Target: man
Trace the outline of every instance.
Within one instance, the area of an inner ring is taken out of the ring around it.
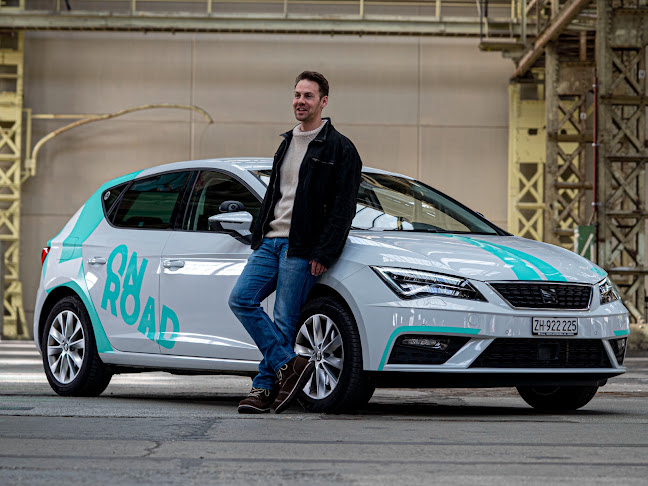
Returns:
[[[318,72],[305,71],[296,78],[292,108],[299,125],[282,135],[284,139],[275,155],[268,189],[255,224],[252,239],[252,253],[230,296],[229,306],[253,339],[263,355],[258,374],[254,379],[251,392],[238,406],[239,413],[269,413],[271,406],[278,413],[285,409],[305,384],[315,364],[307,358],[296,355],[293,348],[301,308],[318,277],[333,264],[343,249],[355,211],[362,164],[359,155],[352,142],[338,132],[328,118],[322,119],[322,110],[327,106],[329,88],[327,79]],[[259,304],[275,290],[274,323]]]

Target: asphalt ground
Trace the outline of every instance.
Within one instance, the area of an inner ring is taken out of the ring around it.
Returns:
[[[355,415],[309,414],[296,405],[279,415],[238,415],[235,407],[251,387],[248,378],[212,376],[176,376],[164,373],[147,373],[115,376],[106,391],[98,398],[65,398],[57,396],[48,386],[39,356],[32,343],[0,341],[0,485],[83,484],[101,485],[312,484],[419,484],[468,485],[627,484],[648,485],[648,358],[627,358],[628,373],[609,381],[589,404],[577,412],[541,415],[526,405],[513,389],[378,389],[366,409]]]

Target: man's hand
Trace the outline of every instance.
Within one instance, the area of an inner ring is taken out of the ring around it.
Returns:
[[[325,266],[320,263],[315,261],[316,260],[310,260],[311,270],[312,275],[315,276],[319,276],[324,273],[327,269]]]

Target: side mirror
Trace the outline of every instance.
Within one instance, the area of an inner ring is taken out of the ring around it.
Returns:
[[[242,237],[248,237],[251,233],[251,225],[253,217],[249,212],[243,211],[238,211],[214,215],[208,218],[209,226],[213,231],[232,233],[231,232],[236,233]]]

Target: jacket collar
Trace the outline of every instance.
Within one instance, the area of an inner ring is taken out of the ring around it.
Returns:
[[[331,129],[333,128],[330,117],[321,118],[327,122],[325,125],[313,141],[318,142],[325,142]],[[287,141],[291,141],[293,134],[294,128],[280,135]]]

